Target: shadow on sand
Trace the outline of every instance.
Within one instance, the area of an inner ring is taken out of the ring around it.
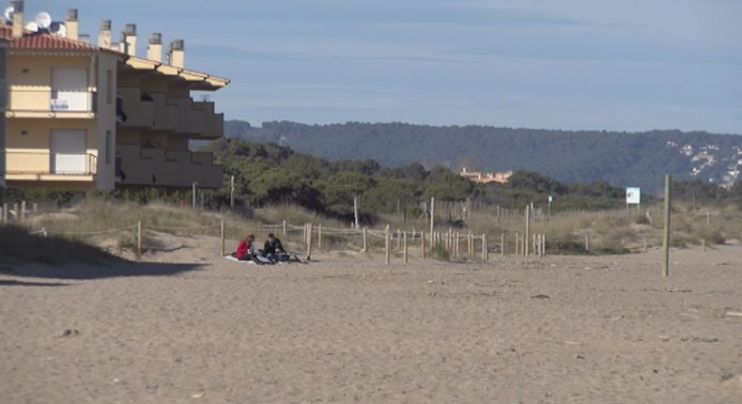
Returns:
[[[34,287],[53,287],[66,286],[70,284],[66,283],[44,282],[31,282],[11,280],[4,279],[0,279],[0,287],[5,286],[11,286]]]
[[[15,226],[0,226],[0,255],[4,262],[0,269],[1,274],[10,276],[11,278],[1,280],[0,286],[64,286],[45,282],[21,281],[12,277],[69,280],[87,280],[120,277],[155,276],[168,276],[200,269],[201,264],[189,264],[135,262],[125,260],[79,240],[55,236],[44,237],[37,234],[30,234],[27,229]]]
[[[106,262],[98,264],[85,264],[71,263],[59,266],[48,266],[36,264],[18,264],[9,269],[3,271],[3,274],[13,277],[54,279],[65,280],[88,280],[121,277],[162,276],[169,276],[192,271],[200,270],[203,264],[143,263],[118,260],[114,262]],[[27,282],[10,279],[1,279],[0,286],[59,286],[70,285],[63,283],[58,284],[42,282]]]

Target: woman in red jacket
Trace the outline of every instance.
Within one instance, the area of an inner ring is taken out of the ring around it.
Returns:
[[[239,260],[245,261],[252,260],[254,256],[253,246],[254,244],[255,236],[251,234],[241,240],[236,250],[235,257]]]

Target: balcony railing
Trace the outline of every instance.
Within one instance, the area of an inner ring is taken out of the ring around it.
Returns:
[[[142,93],[140,89],[136,88],[120,88],[119,93],[122,99],[122,111],[126,118],[121,124],[123,127],[133,127],[150,128],[154,126],[155,122],[155,107],[154,100],[147,93]]]
[[[122,91],[122,95],[124,99],[124,111],[129,119],[138,119],[131,116],[141,113],[144,118],[141,123],[146,123],[150,120],[149,115],[152,104],[154,105],[154,117],[151,124],[147,126],[153,129],[173,132],[184,135],[189,138],[200,139],[214,139],[223,136],[223,114],[214,112],[214,102],[195,102],[189,97],[169,97],[164,93],[148,93],[148,97],[153,101],[138,100],[135,92],[128,94]],[[139,126],[133,120],[131,124],[127,121],[123,126]]]
[[[142,148],[136,145],[117,145],[117,175],[121,184],[128,185],[139,185],[173,187],[190,187],[194,181],[206,188],[219,188],[222,183],[222,168],[213,164],[213,154],[203,152],[196,153],[185,150],[178,151],[154,148]]]
[[[14,151],[10,150],[6,152],[6,174],[11,175],[71,175],[90,176],[96,174],[97,160],[97,156],[89,153],[71,154],[60,153],[42,152]]]
[[[52,113],[60,115],[67,113],[92,113],[96,112],[96,93],[92,91],[59,91],[46,88],[40,88],[20,89],[14,88],[9,91],[9,103],[8,110],[17,113],[31,112]]]

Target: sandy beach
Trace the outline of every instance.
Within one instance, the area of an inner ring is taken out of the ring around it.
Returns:
[[[698,249],[673,251],[671,278],[660,277],[659,252],[625,256],[520,258],[492,256],[490,263],[447,263],[414,259],[405,267],[398,258],[387,268],[381,258],[319,255],[312,264],[268,267],[246,266],[213,257],[215,239],[184,239],[175,247],[145,256],[147,263],[98,268],[2,267],[0,275],[0,403],[193,403],[460,402],[602,402],[742,403],[742,318],[734,314],[742,311],[742,246],[727,246],[705,252]]]

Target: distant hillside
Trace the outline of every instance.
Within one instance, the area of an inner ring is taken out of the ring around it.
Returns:
[[[637,185],[652,193],[660,191],[663,174],[670,173],[680,180],[697,179],[727,186],[742,178],[742,136],[668,130],[636,133],[589,131],[569,131],[518,129],[478,126],[458,126],[440,127],[394,123],[375,124],[355,123],[323,125],[311,125],[289,122],[268,122],[258,129],[243,121],[228,121],[225,125],[226,136],[261,143],[275,143],[288,146],[297,151],[333,160],[350,159],[373,159],[386,166],[397,167],[413,162],[419,162],[426,166],[442,165],[455,170],[465,166],[486,171],[522,170],[535,171],[564,182],[579,183],[602,180],[618,186]]]

